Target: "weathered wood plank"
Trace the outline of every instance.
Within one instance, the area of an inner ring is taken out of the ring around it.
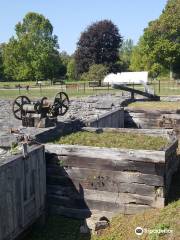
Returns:
[[[165,155],[165,159],[166,159],[170,156],[168,155],[172,155],[172,152],[174,155],[174,151],[175,153],[178,147],[178,139],[174,139],[176,140],[172,141],[170,145],[166,148]]]
[[[120,183],[114,184],[110,183],[105,185],[101,184],[94,184],[94,185],[89,182],[81,180],[71,180],[67,178],[66,179],[66,185],[63,178],[59,184],[57,184],[54,180],[53,178],[49,177],[48,178],[48,184],[47,186],[48,192],[52,193],[57,191],[57,192],[61,193],[66,196],[69,194],[73,195],[78,193],[79,195],[80,190],[80,186],[84,189],[89,189],[103,191],[107,191],[111,193],[112,194],[121,192],[122,193],[127,193],[138,194],[144,196],[150,196],[154,197],[157,193],[159,188],[153,186],[149,186],[144,184],[130,183],[132,184],[126,183]],[[162,193],[160,196],[164,197],[163,196]]]
[[[85,157],[98,158],[96,157],[103,159],[111,159],[119,161],[125,160],[138,161],[146,162],[163,163],[165,162],[165,152],[163,151],[142,150],[124,149],[98,147],[82,146],[74,145],[70,145],[50,144],[46,144],[45,147],[47,152],[52,153],[59,155],[65,155],[81,157]]]
[[[136,194],[124,193],[116,193],[112,194],[111,192],[94,190],[84,189],[83,190],[83,194],[78,193],[71,195],[71,193],[67,194],[67,196],[64,196],[61,191],[56,191],[52,193],[48,192],[48,197],[49,201],[55,204],[60,205],[67,207],[75,207],[77,208],[84,207],[87,202],[88,201],[92,200],[98,201],[103,203],[101,204],[106,204],[106,202],[113,203],[121,205],[122,203],[125,204],[143,204],[148,205],[154,207],[160,208],[164,207],[165,201],[165,199],[161,197],[157,197],[155,194],[154,197],[150,196],[144,196]]]
[[[142,211],[145,210],[152,208],[151,206],[143,204],[134,204],[136,203],[128,204],[107,202],[105,200],[104,202],[97,200],[91,200],[87,199],[87,205],[88,205],[90,209],[96,209],[101,211],[116,212],[125,214],[129,214],[133,213],[131,212],[140,208]],[[137,214],[137,211],[136,212]]]
[[[119,171],[130,171],[143,173],[163,176],[165,172],[165,169],[163,164],[158,164],[146,162],[134,161],[128,160],[128,159],[120,161],[114,160],[109,158],[109,159],[94,158],[88,157],[70,156],[66,155],[68,156],[63,156],[53,157],[51,160],[50,157],[47,161],[47,171],[53,173],[57,172],[57,175],[60,167],[74,167],[85,168],[102,170]]]
[[[35,161],[41,162],[42,155],[38,155],[39,151],[41,152],[44,146],[39,146],[34,148],[32,147],[27,158],[25,158],[21,155],[14,156],[5,160],[6,161],[1,162],[0,171],[0,228],[0,239],[13,239],[17,237],[24,230],[38,218],[46,206],[41,204],[41,208],[36,212],[37,208],[36,203],[37,203],[36,198],[37,196],[34,195],[34,190],[33,173],[37,172],[36,173],[39,179],[39,182],[43,180],[39,174],[39,170],[36,168]],[[39,194],[42,194],[45,198],[45,193],[40,190]],[[45,174],[45,158],[44,160],[44,176]]]
[[[178,110],[165,110],[161,109],[157,110],[146,109],[148,110],[141,108],[137,107],[139,108],[132,107],[128,107],[126,108],[125,109],[125,114],[126,112],[130,113],[128,112],[140,113],[144,113],[153,114],[151,115],[156,114],[176,114],[176,111]]]
[[[83,127],[85,128],[81,128],[85,131],[90,131],[95,132],[93,131],[97,132],[95,131],[110,132],[125,133],[142,134],[142,135],[157,136],[168,137],[168,136],[173,134],[175,132],[171,129],[137,129],[121,128],[91,128]]]
[[[52,214],[57,214],[68,217],[83,219],[88,218],[90,217],[92,213],[91,212],[89,209],[73,209],[55,205],[51,205],[49,209],[49,213]],[[150,208],[152,207],[145,205],[129,204],[123,205],[119,206],[118,211],[116,208],[116,214],[122,213],[123,214],[133,214],[137,213],[142,212],[148,209],[152,209]],[[100,211],[104,211],[105,206],[102,206],[100,202],[99,205]],[[92,211],[95,210],[97,209],[95,208],[93,208],[93,204],[92,207]],[[109,207],[109,209],[113,209],[111,208]],[[106,211],[109,212],[111,211]],[[97,206],[97,203],[96,204]]]
[[[131,109],[126,109],[125,114],[125,125],[126,127],[129,126],[137,125],[138,127],[145,128],[160,128],[158,127],[165,128],[172,128],[175,130],[176,134],[179,134],[179,127],[178,127],[180,124],[180,114],[178,114],[176,110],[169,111],[163,110],[148,110],[150,109],[145,110],[137,108],[132,108],[134,109],[129,108]]]
[[[167,137],[172,143],[165,149],[160,151],[119,149],[115,148],[111,149],[107,148],[94,147],[71,145],[46,145],[47,153],[47,173],[48,195],[48,199],[51,206],[59,208],[60,213],[66,209],[71,216],[73,215],[72,209],[76,211],[87,208],[96,210],[109,212],[131,214],[151,208],[159,208],[163,207],[165,203],[167,182],[171,180],[171,171],[167,179],[167,169],[173,169],[172,165],[174,166],[172,159],[176,154],[177,140],[172,141],[174,137],[172,130],[158,130],[158,135],[154,128],[151,136],[160,136]],[[151,130],[138,129],[132,130],[118,129],[113,129],[109,128],[101,131],[132,132],[136,134],[145,134],[150,135]],[[88,128],[88,131],[92,131],[92,128]],[[152,124],[157,123],[156,120]]]
[[[106,182],[111,181],[115,183],[137,183],[146,184],[152,186],[163,186],[164,184],[164,177],[150,174],[144,174],[137,172],[133,172],[113,171],[106,170],[90,169],[85,168],[71,167],[73,168],[69,168],[64,171],[64,169],[60,170],[61,172],[61,176],[67,176],[72,179],[83,179],[87,181],[93,182],[97,182],[101,181],[102,183],[106,184]],[[58,181],[59,174],[57,175],[51,175],[51,176],[55,177]]]

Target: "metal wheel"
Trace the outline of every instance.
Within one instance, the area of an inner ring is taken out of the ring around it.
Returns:
[[[56,94],[53,105],[53,115],[56,116],[60,115],[61,116],[66,115],[64,114],[68,111],[69,107],[69,99],[68,95],[64,92],[60,92]]]
[[[22,120],[23,114],[24,110],[23,112],[23,105],[26,104],[30,104],[31,102],[28,97],[24,96],[18,96],[14,101],[12,106],[12,110],[14,115],[16,119],[21,120]]]
[[[43,110],[43,105],[45,100],[46,102],[47,98],[48,97],[43,97],[41,100],[36,102],[34,106],[35,106],[35,111],[39,114],[41,114]]]

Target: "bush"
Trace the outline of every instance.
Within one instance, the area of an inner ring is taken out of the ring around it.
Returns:
[[[93,65],[92,65],[87,73],[83,73],[81,76],[81,79],[85,81],[102,81],[107,74],[108,72],[108,68],[105,66],[101,64],[95,64]]]

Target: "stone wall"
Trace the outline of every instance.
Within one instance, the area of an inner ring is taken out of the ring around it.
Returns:
[[[45,209],[46,185],[46,175],[44,152],[44,146],[36,146],[31,149],[29,153],[25,158],[21,155],[16,155],[6,159],[0,161],[0,240],[10,240],[14,239],[22,233],[26,229],[44,213]]]

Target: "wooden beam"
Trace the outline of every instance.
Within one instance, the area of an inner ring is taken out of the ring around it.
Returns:
[[[84,146],[74,145],[70,145],[50,144],[45,144],[46,151],[49,153],[53,153],[59,155],[65,155],[81,157],[85,157],[98,158],[96,157],[103,159],[109,159],[109,158],[114,160],[121,161],[125,160],[138,161],[156,163],[165,163],[165,152],[163,151],[144,150],[124,149],[113,148],[97,147]]]

